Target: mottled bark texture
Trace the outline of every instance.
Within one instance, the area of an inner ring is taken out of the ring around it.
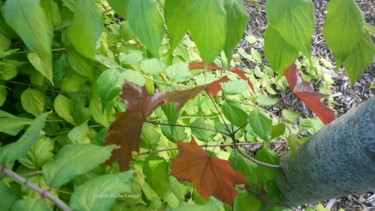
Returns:
[[[361,193],[375,190],[375,97],[373,97],[334,121],[324,127],[308,141],[298,148],[295,153],[290,153],[282,157],[281,168],[276,178],[276,183],[282,193],[286,199],[285,206],[295,206],[348,195]]]

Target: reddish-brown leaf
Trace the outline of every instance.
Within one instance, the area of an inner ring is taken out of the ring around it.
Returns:
[[[180,180],[186,180],[191,182],[203,198],[207,199],[212,195],[224,202],[230,204],[232,204],[237,193],[233,186],[236,184],[244,184],[248,183],[244,176],[239,172],[236,171],[231,168],[231,163],[228,161],[210,157],[210,155],[206,152],[193,140],[189,143],[177,142],[179,152],[179,156],[173,159],[173,163],[171,175],[174,176]]]
[[[110,164],[116,161],[119,162],[121,171],[125,171],[130,169],[130,163],[133,151],[139,152],[139,145],[141,132],[143,124],[156,108],[165,103],[177,103],[177,109],[179,109],[189,100],[195,97],[200,92],[205,89],[206,86],[201,86],[188,90],[165,92],[160,92],[153,95],[148,93],[145,87],[142,87],[130,82],[125,82],[123,89],[122,98],[126,105],[126,111],[119,114],[110,127],[109,131],[104,144],[106,145],[115,144],[120,148],[113,150],[111,158],[105,163]]]
[[[313,85],[309,82],[303,80],[297,72],[295,63],[287,69],[284,73],[289,84],[290,88],[295,95],[303,102],[321,119],[324,124],[328,124],[335,119],[335,111],[329,108],[322,103],[321,99],[327,95],[325,95],[314,91]]]
[[[224,82],[228,82],[230,79],[226,76],[222,78],[213,82],[212,82],[206,86],[205,90],[209,95],[213,96],[217,96],[218,93],[222,88],[220,84]]]
[[[205,69],[205,65],[206,65],[204,62],[193,62],[189,64],[189,68],[190,70],[195,69]],[[207,64],[207,69],[210,70],[224,70],[225,68],[220,67],[214,63],[212,63],[208,65]]]

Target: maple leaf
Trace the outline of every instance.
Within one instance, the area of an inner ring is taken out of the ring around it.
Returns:
[[[116,161],[119,162],[121,171],[125,171],[130,169],[130,163],[133,151],[139,152],[140,138],[143,125],[146,120],[156,108],[163,104],[170,103],[177,103],[177,109],[179,109],[189,100],[193,98],[198,94],[205,89],[206,86],[200,86],[187,90],[180,90],[169,92],[160,92],[153,95],[149,94],[144,86],[139,86],[130,82],[125,82],[123,88],[122,98],[126,106],[126,111],[119,114],[111,125],[107,136],[104,145],[116,144],[119,148],[115,149],[112,153],[110,159],[106,161],[107,165]]]
[[[324,124],[328,124],[335,119],[335,111],[329,108],[321,102],[321,99],[327,95],[322,94],[314,91],[313,85],[309,82],[303,80],[296,70],[296,65],[292,64],[284,73],[285,76],[288,82],[293,94],[294,94],[303,102],[321,119]]]
[[[234,188],[234,184],[244,184],[249,183],[241,173],[236,171],[231,168],[231,162],[212,157],[206,152],[193,140],[189,143],[185,143],[180,141],[177,144],[180,155],[172,160],[173,164],[171,174],[180,180],[186,180],[191,182],[204,199],[208,199],[212,195],[224,202],[229,204],[233,203],[235,197],[238,193]]]

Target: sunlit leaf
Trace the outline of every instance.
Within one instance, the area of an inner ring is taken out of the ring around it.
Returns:
[[[72,115],[73,109],[73,104],[70,99],[60,94],[55,99],[54,104],[54,108],[57,114],[61,117],[66,121],[74,125],[75,125],[74,119]]]
[[[43,113],[45,104],[45,96],[39,91],[35,89],[29,88],[22,93],[21,98],[21,103],[23,107],[27,112],[32,114],[35,116],[37,116]]]

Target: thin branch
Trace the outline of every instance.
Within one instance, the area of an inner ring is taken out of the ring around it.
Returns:
[[[257,164],[265,167],[274,168],[280,168],[280,166],[278,165],[271,164],[265,163],[261,161],[257,160],[254,158],[247,155],[246,155],[239,150],[236,151],[238,152],[243,156],[253,162]]]
[[[50,189],[44,190],[40,187],[31,182],[14,172],[6,168],[5,166],[1,165],[0,166],[1,172],[5,175],[13,179],[19,183],[27,187],[40,194],[42,198],[47,198],[63,210],[66,211],[71,211],[70,207],[64,202],[58,198],[51,194]]]
[[[151,121],[146,120],[146,121],[144,122],[149,123],[156,125],[173,126],[179,127],[192,128],[199,129],[203,130],[210,131],[222,134],[223,135],[229,136],[229,134],[228,133],[213,129],[201,127],[196,126],[192,126],[176,124],[163,123]]]

